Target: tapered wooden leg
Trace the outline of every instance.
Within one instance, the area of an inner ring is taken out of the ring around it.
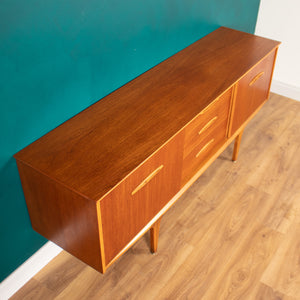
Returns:
[[[235,162],[237,159],[240,146],[242,136],[243,132],[242,130],[239,135],[236,137],[234,147],[233,153],[232,160],[233,161]]]
[[[150,229],[150,244],[152,254],[157,252],[158,243],[159,231],[161,218],[159,219],[158,219],[156,223],[154,223]]]

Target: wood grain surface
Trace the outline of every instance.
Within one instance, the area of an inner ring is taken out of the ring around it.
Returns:
[[[233,144],[218,158],[170,210],[161,221],[160,231],[159,252],[156,256],[149,255],[149,240],[147,236],[141,239],[102,275],[65,252],[61,253],[12,297],[12,299],[139,299],[223,299],[296,300],[300,298],[300,166],[300,103],[271,93],[271,98],[245,129],[237,163],[233,164],[231,160]]]
[[[239,81],[237,85],[237,89],[234,107],[234,115],[231,127],[231,132],[235,132],[244,122],[255,110],[259,105],[265,101],[268,97],[272,74],[275,63],[276,51],[275,49],[272,53],[265,58]]]
[[[70,253],[92,266],[97,270],[103,272],[103,265],[101,255],[98,221],[97,216],[96,202],[85,198],[48,177],[42,174],[22,163],[18,161],[18,167],[23,189],[26,199],[32,227],[42,235],[55,243]]]
[[[109,264],[112,259],[150,222],[180,189],[181,177],[183,132],[181,132],[156,153],[119,185],[100,202],[103,230],[103,235],[106,264]],[[152,179],[140,188],[137,192],[132,195],[132,192],[147,178],[157,170],[159,170]]]
[[[278,42],[258,37],[245,33],[222,27],[156,66],[104,98],[47,134],[15,155],[16,159],[21,161],[59,182],[95,201],[101,198],[190,121],[202,110],[241,78],[244,74],[278,46]]]

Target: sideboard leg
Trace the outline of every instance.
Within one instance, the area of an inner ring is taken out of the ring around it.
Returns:
[[[150,229],[150,244],[152,254],[157,252],[158,243],[159,231],[161,218],[154,223]]]
[[[233,161],[235,162],[237,159],[240,146],[242,136],[243,132],[242,130],[239,135],[236,137],[234,147],[233,153],[232,160]]]

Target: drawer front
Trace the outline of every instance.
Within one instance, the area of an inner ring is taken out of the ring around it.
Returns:
[[[231,96],[232,89],[230,89],[221,96],[210,106],[198,115],[196,119],[185,128],[185,138],[182,175],[182,186],[191,178],[204,163],[215,151],[219,146],[222,143],[226,140],[226,134],[227,130]]]
[[[193,149],[183,160],[182,173],[182,178],[181,187],[188,182],[204,164],[220,147],[226,140],[226,126],[227,122],[224,122],[219,126],[215,128],[211,135],[208,135],[195,147]]]
[[[231,94],[232,89],[229,89],[215,101],[198,115],[185,129],[184,157],[188,156],[192,151],[206,140],[206,138],[214,133],[216,128],[223,131],[225,135],[226,134],[229,111],[230,106]]]
[[[233,134],[251,115],[268,97],[269,89],[271,81],[272,73],[275,57],[275,50],[274,50],[256,66],[246,74],[243,78],[238,81],[237,88],[236,97],[234,105],[234,110],[231,128],[229,135]]]
[[[165,145],[155,154],[140,166],[104,198],[100,202],[102,222],[104,247],[106,264],[110,262],[147,224],[168,202],[180,189],[180,183],[182,163],[182,155],[183,135],[181,132]]]

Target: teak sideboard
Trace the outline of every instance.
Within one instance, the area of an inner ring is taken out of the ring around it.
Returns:
[[[57,244],[70,253],[102,273],[146,232],[150,229],[151,251],[155,252],[157,248],[160,219],[168,209],[234,139],[233,161],[237,159],[243,129],[268,98],[274,65],[279,42],[227,28],[221,27],[123,86],[75,116],[14,155],[16,159],[21,180],[33,228],[42,235]]]

